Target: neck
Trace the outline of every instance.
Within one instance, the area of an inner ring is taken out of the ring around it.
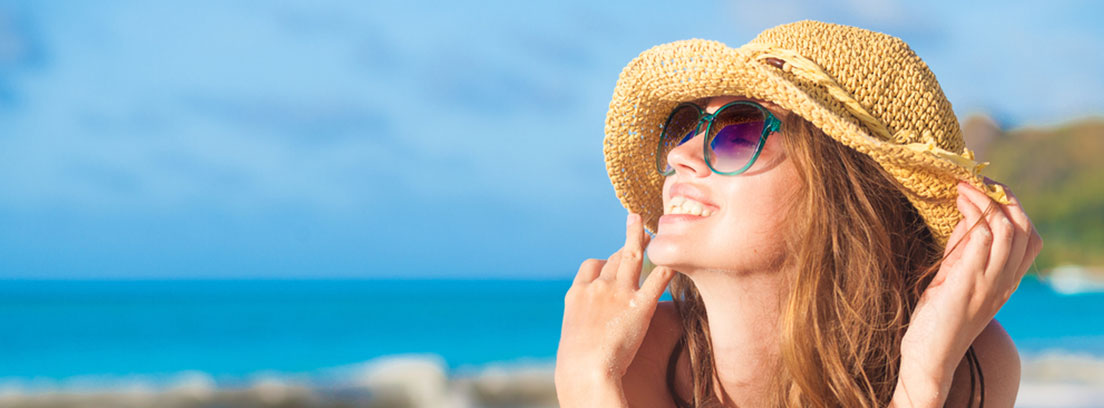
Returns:
[[[714,385],[721,400],[726,406],[762,406],[770,392],[771,373],[776,372],[780,361],[779,353],[778,322],[781,311],[781,274],[777,271],[748,274],[738,274],[726,271],[700,270],[688,274],[701,295],[707,313],[716,371]]]

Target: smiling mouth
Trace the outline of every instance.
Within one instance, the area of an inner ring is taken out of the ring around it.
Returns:
[[[682,215],[682,214],[699,216],[703,217],[707,217],[713,214],[714,212],[701,203],[685,197],[677,196],[672,198],[666,208],[666,214]]]

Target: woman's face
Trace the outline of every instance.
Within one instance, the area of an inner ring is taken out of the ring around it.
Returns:
[[[668,161],[676,172],[666,178],[663,189],[664,215],[659,219],[657,233],[652,239],[647,250],[649,259],[655,264],[669,267],[688,275],[703,269],[740,273],[769,272],[784,255],[786,213],[782,213],[786,203],[797,198],[799,178],[793,163],[786,155],[781,138],[787,136],[786,124],[768,137],[760,155],[753,165],[744,173],[730,176],[714,174],[702,158],[704,131],[669,152]],[[774,104],[745,97],[721,96],[696,101],[711,114],[728,102],[739,100],[754,100],[782,119],[788,116],[788,112]],[[671,214],[672,198],[683,197],[702,203],[712,213],[705,217],[686,214]]]

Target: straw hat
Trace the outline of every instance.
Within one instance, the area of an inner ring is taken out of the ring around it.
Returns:
[[[833,139],[871,157],[906,188],[902,192],[916,208],[941,246],[945,243],[962,216],[956,206],[956,183],[962,179],[986,192],[992,198],[1004,204],[1010,203],[1001,185],[987,185],[979,172],[987,163],[975,163],[972,151],[966,150],[958,120],[930,69],[901,39],[889,35],[848,26],[806,20],[766,29],[748,44],[734,49],[719,42],[694,39],[659,45],[643,52],[623,69],[616,84],[606,121],[604,147],[607,170],[618,197],[627,210],[641,214],[646,228],[654,234],[661,214],[663,177],[655,170],[654,157],[662,125],[668,114],[679,102],[720,95],[739,95],[770,101],[808,120]]]

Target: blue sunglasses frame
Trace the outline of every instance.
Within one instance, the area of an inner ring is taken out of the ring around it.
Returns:
[[[667,129],[676,112],[685,107],[692,107],[697,110],[698,118],[694,131],[678,142],[677,147],[700,133],[702,124],[706,125],[705,131],[706,139],[703,145],[703,157],[712,172],[721,175],[738,175],[748,170],[755,162],[762,151],[768,135],[779,131],[781,127],[781,121],[767,109],[759,104],[752,101],[743,100],[734,101],[724,105],[711,114],[706,112],[703,108],[693,103],[687,102],[680,103],[672,110],[664,124],[657,147],[656,158],[656,169],[662,176],[669,176],[675,172],[673,166],[668,172],[662,164],[664,142],[667,138]],[[716,136],[712,131],[712,126],[715,118],[728,108],[737,105],[746,105],[751,106],[761,111],[765,116],[764,125],[755,152],[747,164],[740,169],[729,172],[723,172],[716,169],[711,162],[709,151]]]

